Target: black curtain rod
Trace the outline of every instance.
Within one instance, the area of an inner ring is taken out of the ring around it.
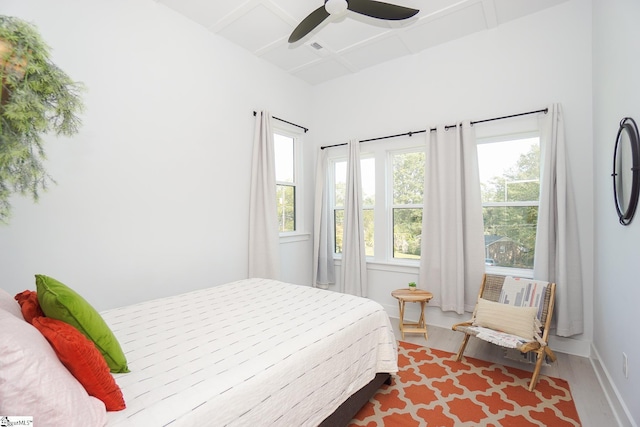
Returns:
[[[487,122],[511,118],[521,116],[539,113],[544,112],[545,114],[548,112],[548,108],[538,110],[521,113],[498,117],[474,121],[470,122],[471,125]],[[367,139],[359,141],[360,143],[380,140],[404,136],[408,136],[410,137],[414,135],[427,132],[427,129],[422,129],[424,130],[411,131],[399,134],[391,135],[380,137]],[[326,146],[322,146],[321,149],[347,145],[349,143],[341,143],[333,145]],[[445,129],[456,127],[456,125],[446,125]],[[436,131],[436,128],[432,128],[428,130],[431,132]]]
[[[309,129],[305,127],[288,121],[274,116],[272,116],[272,118],[299,128],[304,130],[304,134],[305,132],[306,134]],[[256,116],[258,112],[254,111],[253,111],[253,115]]]

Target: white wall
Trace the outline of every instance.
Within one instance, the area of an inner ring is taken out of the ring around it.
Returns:
[[[640,64],[635,43],[640,37],[640,29],[633,20],[640,16],[640,6],[636,0],[593,0],[593,49],[591,0],[574,0],[493,29],[311,88],[151,0],[2,0],[2,13],[35,22],[52,48],[55,62],[87,87],[84,125],[79,135],[69,139],[47,138],[48,170],[57,182],[36,205],[26,198],[14,197],[14,215],[9,226],[0,226],[0,268],[3,288],[12,293],[34,288],[33,273],[45,273],[68,283],[101,309],[246,277],[248,196],[253,118],[250,111],[262,109],[312,128],[305,138],[306,230],[311,230],[313,147],[425,128],[429,124],[479,119],[545,107],[549,102],[560,102],[564,106],[571,173],[576,184],[584,279],[585,333],[574,340],[557,340],[556,345],[582,354],[590,341],[631,422],[640,419],[639,396],[640,350],[635,331],[635,304],[640,298],[637,282],[640,253],[640,219],[625,228],[616,222],[610,178],[611,156],[619,119],[630,114],[640,122]],[[417,278],[417,270],[374,264],[369,268],[371,296],[396,316],[397,307],[389,292]],[[310,240],[282,244],[284,280],[305,284],[310,280]],[[431,307],[428,321],[449,325],[458,318]],[[621,376],[621,352],[628,354],[630,379]]]
[[[620,120],[629,115],[640,124],[640,58],[638,54],[640,3],[635,0],[593,0],[593,23],[594,30],[593,55],[594,83],[594,109],[593,113],[595,189],[595,239],[594,334],[593,345],[607,377],[625,406],[626,414],[636,426],[640,421],[640,348],[636,325],[638,321],[637,305],[640,300],[640,219],[638,212],[632,224],[625,227],[620,225],[614,208],[611,173],[614,146]],[[629,378],[625,378],[622,372],[622,352],[627,353],[629,365]]]
[[[2,14],[17,16],[36,24],[53,51],[54,62],[74,78],[87,85],[85,123],[78,135],[69,139],[46,138],[47,169],[57,182],[35,205],[29,198],[14,197],[13,218],[8,226],[0,226],[0,268],[3,288],[12,293],[35,288],[33,274],[47,274],[72,286],[99,310],[247,277],[249,183],[254,123],[253,110],[267,109],[275,115],[308,126],[310,86],[225,41],[152,0],[2,0]],[[286,246],[287,261],[296,267],[287,270],[286,281],[310,283],[310,241]]]
[[[593,266],[593,190],[591,112],[592,108],[591,43],[591,3],[583,0],[572,0],[560,5],[482,33],[476,34],[330,82],[313,88],[315,140],[319,146],[345,142],[351,138],[363,139],[417,130],[440,123],[449,124],[463,119],[476,120],[543,108],[553,102],[561,103],[565,113],[566,134],[572,179],[578,185],[575,193],[579,214],[578,222],[583,260],[585,333],[570,340],[555,340],[554,348],[587,356],[592,335]],[[391,315],[397,316],[397,303],[390,295],[391,291],[417,278],[417,269],[391,268],[381,264],[369,267],[369,282],[370,296],[384,305]],[[460,317],[432,308],[428,311],[428,321],[448,327]],[[366,153],[367,146],[363,143],[361,150]]]

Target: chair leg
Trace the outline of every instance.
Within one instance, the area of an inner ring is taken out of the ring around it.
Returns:
[[[536,366],[535,367],[531,380],[529,387],[529,391],[533,391],[537,383],[540,372],[541,371],[542,363],[544,359],[545,352],[541,350],[542,351],[536,352],[537,356]]]
[[[460,361],[465,350],[467,344],[469,340],[470,336],[469,334],[465,334],[465,335],[462,342],[456,357],[456,361]]]
[[[553,362],[555,362],[557,358],[553,351],[548,347],[550,346],[545,346],[544,348],[546,356]]]

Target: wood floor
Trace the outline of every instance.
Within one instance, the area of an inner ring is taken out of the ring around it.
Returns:
[[[543,366],[541,374],[561,378],[568,381],[583,427],[615,426],[616,422],[613,413],[602,389],[589,359],[582,357],[560,353],[556,353],[557,361],[551,365]],[[462,333],[434,326],[428,326],[428,341],[420,334],[405,334],[404,341],[451,352],[457,353],[462,337]],[[532,371],[533,365],[506,358],[502,348],[471,337],[464,355],[476,358]],[[391,318],[397,340],[401,340],[401,335],[398,329],[398,319]]]

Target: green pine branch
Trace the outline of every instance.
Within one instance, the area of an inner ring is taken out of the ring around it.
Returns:
[[[46,158],[42,140],[42,135],[51,133],[57,135],[70,136],[78,132],[81,122],[78,116],[83,110],[83,105],[80,95],[84,88],[82,84],[75,82],[63,71],[50,60],[50,48],[42,39],[35,26],[17,18],[0,15],[0,42],[6,42],[9,47],[0,58],[0,97],[3,101],[0,105],[0,221],[7,223],[12,209],[8,198],[13,194],[29,195],[37,201],[40,191],[46,190],[49,183],[54,182],[45,169],[43,163]]]

